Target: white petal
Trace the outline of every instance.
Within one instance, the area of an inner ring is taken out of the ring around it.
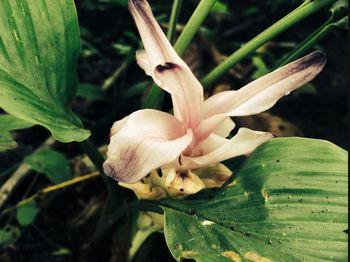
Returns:
[[[122,126],[115,134],[111,136],[107,154],[108,157],[104,164],[104,170],[106,174],[121,182],[134,183],[138,181],[154,169],[173,161],[181,154],[191,142],[192,138],[192,133],[190,129],[186,130],[182,123],[170,114],[155,110],[148,109],[136,111],[132,114],[124,121]]]
[[[156,68],[159,65],[163,65],[168,62],[177,63],[182,63],[181,59],[173,48],[162,30],[154,17],[151,9],[147,1],[143,0],[129,0],[129,9],[133,17],[139,32],[151,66],[152,68]]]
[[[184,61],[180,58],[169,42],[153,15],[150,7],[146,0],[129,0],[129,9],[136,23],[145,48],[146,53],[137,53],[138,64],[144,69],[146,73],[152,75],[154,80],[161,88],[170,93],[172,97],[175,115],[178,119],[184,122],[187,127],[193,127],[197,126],[200,120],[200,116],[203,100],[203,88]]]
[[[148,59],[148,57],[145,51],[141,50],[137,50],[139,51],[136,51],[136,60],[138,65],[144,70],[147,75],[152,76],[152,69]]]
[[[240,128],[236,136],[231,139],[221,139],[217,136],[214,135],[215,139],[214,140],[212,134],[206,142],[207,144],[203,146],[203,155],[196,157],[191,157],[181,156],[181,163],[184,168],[188,168],[190,169],[202,167],[218,163],[227,159],[242,155],[247,155],[254,151],[256,147],[265,142],[271,139],[273,135],[269,133],[257,131],[250,130],[246,128]]]
[[[230,133],[235,127],[235,124],[230,117],[226,117],[218,127],[214,130],[214,134],[215,134],[219,135],[223,137],[227,137]]]
[[[202,118],[207,119],[213,116],[222,114],[228,116],[243,116],[255,114],[262,112],[270,108],[282,97],[289,94],[292,91],[312,80],[322,69],[326,61],[325,56],[322,52],[316,51],[300,59],[286,65],[250,83],[237,91],[224,91],[213,96],[204,102]]]
[[[168,63],[166,67],[158,67],[155,74],[158,81],[159,86],[171,94],[174,110],[175,116],[181,121],[185,123],[186,127],[191,128],[195,128],[199,124],[203,101],[203,90],[201,85],[192,73],[189,68],[185,64],[181,65],[171,64]]]

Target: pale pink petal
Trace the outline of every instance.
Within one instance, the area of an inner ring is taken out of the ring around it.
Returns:
[[[220,125],[223,120],[223,116],[243,116],[255,114],[262,112],[270,108],[282,97],[286,95],[310,81],[321,71],[324,66],[326,61],[325,56],[322,52],[316,51],[300,59],[286,65],[248,84],[237,91],[224,91],[214,95],[205,101],[203,106],[202,119],[204,120],[199,129],[202,137],[205,137],[212,132]]]
[[[148,56],[149,62],[152,68],[155,68],[159,65],[163,65],[169,62],[176,63],[183,63],[181,59],[173,48],[165,35],[154,17],[151,9],[147,1],[143,0],[129,0],[129,10],[134,19],[143,43],[146,52]]]
[[[221,123],[214,131],[214,135],[215,134],[219,135],[223,137],[227,137],[234,128],[235,126],[235,124],[230,117],[226,117]]]
[[[144,70],[147,75],[152,76],[153,73],[152,70],[151,66],[149,62],[148,57],[145,51],[141,50],[137,50],[139,51],[136,51],[136,60],[138,65]]]
[[[214,135],[210,136],[203,146],[203,155],[196,157],[191,157],[181,156],[181,163],[184,168],[194,169],[218,163],[225,160],[238,156],[243,155],[247,155],[253,152],[257,146],[269,140],[273,137],[270,133],[255,131],[245,128],[240,128],[236,136],[231,139],[224,139]]]
[[[157,110],[146,109],[137,111],[132,114],[125,119],[121,120],[121,127],[111,136],[107,154],[107,159],[104,163],[104,170],[107,175],[121,182],[134,183],[138,181],[154,169],[173,161],[181,154],[191,142],[192,138],[192,131],[186,128],[181,122],[171,115]]]
[[[184,61],[180,58],[169,42],[153,15],[149,4],[144,0],[129,0],[129,8],[137,26],[145,48],[146,53],[137,53],[138,64],[144,69],[146,73],[151,75],[156,83],[163,89],[171,94],[174,108],[175,116],[186,124],[187,127],[193,127],[197,126],[200,120],[200,114],[203,102],[203,88]],[[147,63],[146,55],[148,59]]]
[[[114,123],[111,128],[110,131],[110,137],[111,137],[116,133],[124,126],[127,121],[129,117],[130,116],[127,116],[122,119],[118,121],[114,122]]]
[[[205,101],[203,111],[203,118],[207,118],[216,114],[223,114],[231,116],[242,116],[256,114],[264,111],[270,108],[282,97],[289,94],[292,91],[312,80],[322,69],[324,67],[326,60],[324,53],[316,51],[282,67],[250,83],[237,91],[226,91],[216,94]]]
[[[170,93],[172,98],[175,116],[180,120],[185,123],[186,126],[190,128],[196,128],[200,121],[200,116],[202,108],[203,100],[203,91],[202,87],[199,82],[192,73],[190,69],[185,64],[181,65],[172,64],[168,64],[167,66],[158,67],[156,70],[156,77],[160,83],[159,84],[162,88]]]

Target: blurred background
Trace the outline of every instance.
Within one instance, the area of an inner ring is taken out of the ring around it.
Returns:
[[[78,68],[80,83],[78,93],[73,102],[73,109],[83,121],[85,126],[93,132],[92,138],[99,147],[108,143],[109,130],[113,122],[140,108],[153,81],[135,63],[135,51],[142,47],[138,33],[128,10],[126,0],[78,0],[76,4],[81,31],[82,47]],[[58,192],[40,201],[40,213],[31,225],[23,227],[17,225],[13,214],[3,213],[0,220],[2,229],[9,223],[17,229],[11,229],[10,242],[0,242],[0,261],[121,261],[123,248],[118,246],[122,238],[127,239],[124,229],[120,229],[112,236],[103,240],[97,245],[91,245],[90,240],[106,197],[105,188],[100,178]],[[345,149],[348,145],[347,133],[348,115],[347,105],[348,97],[347,29],[334,28],[309,51],[320,50],[326,53],[328,61],[323,71],[316,79],[280,101],[268,112],[253,116],[234,119],[238,126],[245,126],[253,129],[272,132],[277,136],[299,136],[328,140]],[[199,79],[203,77],[222,60],[255,36],[297,7],[303,1],[291,0],[268,0],[264,1],[244,0],[228,1],[221,0],[216,4],[185,54],[184,58]],[[225,90],[237,89],[272,70],[281,58],[329,19],[330,13],[329,8],[318,12],[283,33],[240,62],[208,89],[206,96]],[[16,149],[0,152],[0,186],[15,172],[23,159],[46,140],[51,135],[43,127],[35,126],[31,128],[14,132],[13,135],[18,144]],[[2,209],[11,207],[22,199],[31,195],[50,183],[46,177],[32,171],[17,185]],[[141,248],[142,256],[136,256],[134,261],[173,261],[162,234],[153,234]],[[69,162],[71,172],[77,175],[87,173],[89,169],[77,144],[63,144],[56,142],[51,147],[66,156]],[[150,0],[149,2],[157,19],[166,31],[172,4],[171,0]],[[199,2],[195,0],[185,0],[182,5],[177,32],[177,36]],[[170,98],[166,94],[163,110],[171,110]],[[126,198],[133,198],[132,193],[125,191]]]

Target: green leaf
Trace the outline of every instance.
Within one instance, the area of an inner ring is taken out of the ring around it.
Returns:
[[[20,225],[25,226],[30,225],[35,219],[39,211],[39,210],[34,200],[22,206],[17,209],[16,218]]]
[[[71,253],[71,251],[69,249],[65,248],[60,248],[58,249],[51,254],[54,256],[63,256],[70,255]]]
[[[247,159],[230,184],[214,193],[206,192],[187,200],[170,200],[162,201],[165,213],[165,236],[169,249],[175,258],[192,258],[198,261],[346,261],[348,236],[346,232],[348,208],[347,169],[347,152],[327,141],[301,138],[279,138],[262,145]]]
[[[227,4],[224,3],[220,1],[217,1],[214,5],[211,10],[211,12],[216,13],[226,13],[228,12],[228,8]]]
[[[32,123],[41,125],[49,129],[55,138],[61,142],[82,141],[89,137],[90,132],[83,129],[80,120],[71,112],[70,103],[77,89],[77,73],[76,66],[80,48],[79,30],[76,11],[73,0],[23,0],[19,1],[1,0],[0,6],[0,106],[9,113]]]
[[[0,229],[0,247],[2,247],[13,244],[14,243],[19,239],[21,233],[19,228],[11,225],[7,225],[2,229]]]
[[[14,130],[28,128],[35,125],[31,123],[21,119],[15,117],[11,115],[4,114],[0,114],[0,152],[18,147],[16,142],[12,137],[10,133],[10,132]]]
[[[33,169],[38,172],[46,174],[51,181],[56,184],[61,183],[70,179],[71,179],[71,172],[68,160],[62,153],[55,151],[51,149],[44,149],[46,150],[37,151],[32,154],[28,156],[24,159],[24,163],[28,164]]]
[[[116,50],[116,52],[120,55],[129,55],[134,52],[133,51],[132,47],[128,45],[120,43],[116,43],[111,46]]]
[[[267,66],[261,56],[255,56],[252,58],[252,62],[256,68],[256,70],[252,76],[253,79],[256,79],[263,76],[264,75],[270,72],[269,68]]]
[[[105,93],[98,87],[90,84],[84,83],[82,84],[80,84],[77,92],[77,96],[80,97],[90,100],[94,101],[101,100],[105,100],[106,98]]]

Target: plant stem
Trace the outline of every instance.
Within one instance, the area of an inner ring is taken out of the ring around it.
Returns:
[[[227,58],[202,79],[202,83],[204,88],[208,87],[216,80],[231,68],[232,66],[240,61],[256,50],[258,48],[264,44],[277,36],[289,28],[318,11],[326,6],[332,4],[337,0],[319,0],[315,1],[304,3],[293,11],[261,33],[255,37]]]
[[[341,28],[343,24],[347,24],[347,19],[346,12],[341,12],[337,14],[332,10],[332,15],[327,21],[311,34],[303,41],[296,46],[290,53],[280,59],[276,64],[275,69],[286,64],[300,57],[304,54],[330,32],[335,27]]]
[[[190,18],[179,37],[175,43],[174,48],[180,56],[182,55],[190,43],[202,23],[209,13],[214,4],[215,4],[216,0],[201,0],[201,1]],[[155,83],[153,85],[145,101],[142,106],[142,108],[148,108],[157,109],[161,108],[163,102],[164,94],[163,90],[159,88]],[[168,35],[170,34],[168,30]]]
[[[89,138],[85,140],[79,143],[79,144],[84,151],[94,164],[100,173],[102,174],[104,173],[103,169],[103,165],[104,159],[103,157],[94,144],[90,138]]]
[[[162,108],[163,101],[164,97],[164,91],[161,89],[155,84],[153,84],[142,106],[143,109],[147,109],[145,108],[152,109],[158,109]]]
[[[103,165],[104,159],[103,157],[94,144],[90,138],[87,139],[79,143],[80,146],[90,159],[96,167],[102,176],[102,178],[104,181],[110,196],[113,191],[115,191],[116,186],[116,182],[111,179],[105,175],[104,174]]]
[[[329,27],[330,21],[329,19],[328,21],[310,35],[303,41],[286,56],[277,62],[275,68],[281,67],[282,66],[300,57],[319,41],[330,31],[331,27],[330,25]]]
[[[176,27],[178,20],[182,3],[182,0],[174,0],[172,8],[169,22],[167,34],[167,37],[172,44],[173,40],[173,39],[175,35]]]
[[[149,236],[153,233],[157,231],[155,230],[138,230],[132,240],[131,246],[129,252],[128,261],[132,261],[134,257],[138,251],[141,246],[148,237]]]
[[[186,49],[199,29],[200,26],[209,13],[216,1],[217,0],[202,0],[199,4],[190,18],[176,42],[174,46],[174,48],[180,56],[184,53]]]
[[[40,193],[40,195],[49,193],[53,191],[59,190],[66,187],[82,182],[95,177],[99,176],[101,174],[98,172],[94,172],[92,173],[84,176],[80,176],[70,180],[51,186],[47,187],[43,189],[38,193],[28,198],[24,199],[18,203],[17,202],[16,208],[18,208],[34,200]]]
[[[131,202],[124,205],[115,210],[111,215],[107,216],[100,221],[99,225],[95,231],[93,237],[94,241],[99,241],[105,237],[108,233],[112,231],[113,228],[119,220],[120,219],[127,213],[129,213],[135,211],[150,211],[158,213],[162,213],[162,210],[158,204],[154,201],[134,201],[136,202]]]

